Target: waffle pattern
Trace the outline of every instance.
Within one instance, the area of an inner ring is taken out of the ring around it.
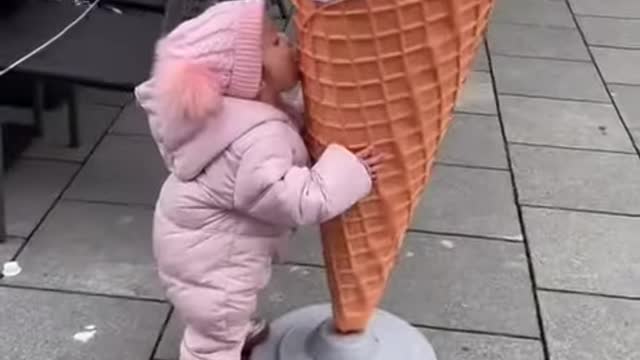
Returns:
[[[319,8],[310,0],[293,0],[297,8],[296,18],[307,113],[307,139],[312,155],[318,157],[329,143],[337,142],[357,152],[370,144],[390,156],[376,184],[376,191],[341,217],[322,226],[323,247],[336,327],[341,332],[362,331],[379,304],[416,207],[429,178],[437,150],[452,118],[453,109],[483,38],[494,0],[340,0]]]

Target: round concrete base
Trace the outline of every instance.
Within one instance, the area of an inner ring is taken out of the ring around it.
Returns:
[[[331,305],[315,305],[294,311],[286,315],[272,323],[270,336],[266,342],[254,349],[251,360],[397,360],[436,360],[435,354],[430,344],[422,334],[405,321],[389,313],[380,310],[373,318],[366,333],[343,335],[335,333],[331,321]]]

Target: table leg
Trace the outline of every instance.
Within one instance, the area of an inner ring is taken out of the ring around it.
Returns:
[[[43,118],[45,90],[44,87],[44,80],[40,78],[36,78],[34,85],[33,102],[34,100],[33,111],[34,123],[35,135],[39,137],[43,135]]]
[[[79,138],[78,115],[78,107],[76,94],[74,85],[70,85],[68,91],[69,91],[68,96],[67,104],[68,108],[68,131],[69,147],[74,148],[79,147]]]
[[[4,243],[7,239],[6,224],[6,219],[4,190],[4,155],[3,132],[3,125],[0,120],[0,243]]]

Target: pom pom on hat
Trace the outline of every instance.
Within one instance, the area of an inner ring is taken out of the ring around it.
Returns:
[[[225,1],[211,7],[202,14],[180,25],[157,44],[153,74],[156,91],[164,111],[168,111],[172,116],[198,119],[209,116],[220,110],[225,96],[253,99],[258,95],[262,78],[262,32],[265,13],[265,4],[263,0],[246,0],[242,1]]]
[[[156,64],[154,71],[157,87],[157,93],[162,103],[166,105],[164,110],[179,118],[194,119],[201,119],[214,114],[219,110],[223,102],[223,95],[221,87],[221,80],[218,75],[204,64],[200,64],[184,59],[160,59]]]

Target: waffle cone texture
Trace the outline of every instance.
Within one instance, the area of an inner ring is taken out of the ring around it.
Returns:
[[[294,0],[297,10],[295,19],[300,52],[300,60],[307,113],[307,143],[313,156],[318,157],[329,143],[339,143],[354,151],[373,145],[389,157],[380,173],[373,193],[342,216],[321,226],[325,261],[332,300],[335,326],[339,332],[355,332],[364,330],[380,302],[417,205],[430,177],[436,153],[451,121],[454,107],[483,38],[494,0],[340,0],[319,7],[311,0]]]

